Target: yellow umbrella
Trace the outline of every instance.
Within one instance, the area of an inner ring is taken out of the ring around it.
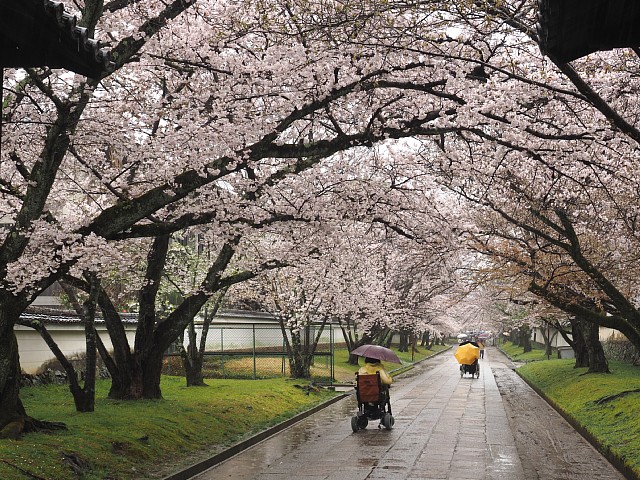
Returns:
[[[454,354],[459,364],[471,365],[475,360],[480,358],[480,349],[476,346],[471,343],[460,344]]]

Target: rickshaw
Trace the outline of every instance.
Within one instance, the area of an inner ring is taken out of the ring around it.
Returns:
[[[474,377],[479,378],[480,374],[480,368],[479,364],[480,352],[479,346],[476,342],[468,341],[460,343],[454,355],[458,361],[459,365],[461,379],[466,374],[471,374],[472,378]]]

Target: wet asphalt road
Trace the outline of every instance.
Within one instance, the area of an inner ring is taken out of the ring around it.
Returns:
[[[199,480],[287,480],[294,479],[315,480],[406,479],[491,480],[581,480],[587,478],[601,480],[624,480],[623,476],[615,469],[512,371],[510,361],[496,349],[488,348],[481,364],[481,378],[460,377],[457,363],[450,351],[423,362],[407,374],[395,379],[390,395],[395,422],[393,430],[377,429],[377,421],[370,422],[367,429],[353,434],[349,420],[358,408],[354,395],[342,400],[193,478]]]

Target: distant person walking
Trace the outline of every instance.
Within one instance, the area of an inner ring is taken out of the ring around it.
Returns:
[[[478,345],[480,349],[480,358],[483,359],[484,357],[484,353],[485,345],[483,340],[478,340]]]

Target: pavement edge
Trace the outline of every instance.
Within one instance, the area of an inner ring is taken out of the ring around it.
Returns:
[[[331,399],[301,413],[294,416],[287,420],[276,425],[230,447],[222,452],[163,478],[162,480],[187,480],[200,473],[226,460],[277,433],[287,428],[305,418],[351,395],[346,393],[334,397]]]
[[[616,455],[608,448],[603,445],[597,438],[587,431],[585,427],[580,424],[577,420],[567,413],[551,399],[540,389],[531,383],[514,368],[514,372],[526,383],[559,414],[588,442],[601,454],[628,480],[640,480],[640,477],[629,467],[624,463],[624,459]]]

